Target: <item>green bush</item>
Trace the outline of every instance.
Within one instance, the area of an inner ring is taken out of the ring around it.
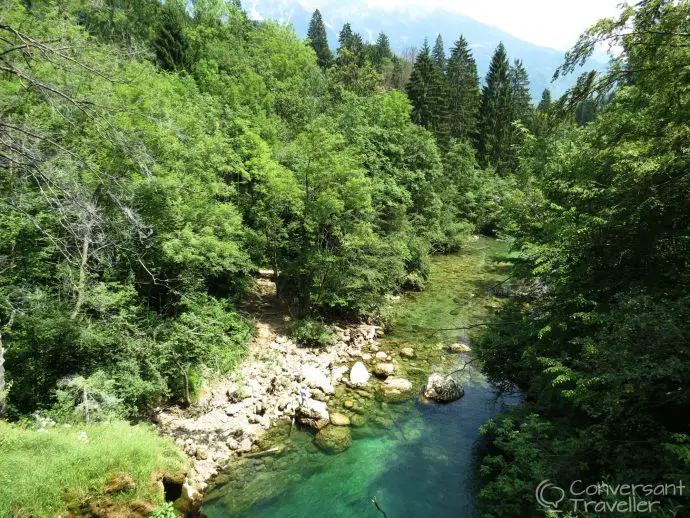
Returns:
[[[173,504],[170,502],[166,502],[155,509],[149,518],[177,518],[177,513],[175,512]]]
[[[306,347],[325,347],[333,343],[334,339],[334,334],[331,328],[316,320],[312,319],[302,319],[295,322],[290,331],[291,338],[300,345]]]

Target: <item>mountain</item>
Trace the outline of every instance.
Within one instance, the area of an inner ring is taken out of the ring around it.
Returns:
[[[300,36],[306,36],[309,22],[313,11],[317,7],[321,10],[326,26],[331,47],[336,50],[339,30],[345,22],[350,22],[354,31],[361,33],[365,41],[374,42],[380,31],[386,33],[390,39],[392,48],[398,52],[411,47],[421,47],[425,37],[433,44],[436,37],[440,32],[446,45],[448,55],[451,46],[461,34],[470,42],[481,76],[486,73],[493,52],[499,42],[503,41],[511,60],[521,58],[529,74],[533,101],[537,103],[544,88],[549,87],[555,96],[561,96],[575,81],[576,75],[551,83],[553,72],[563,62],[564,52],[550,48],[538,46],[515,37],[497,28],[482,23],[461,14],[444,10],[429,10],[422,8],[406,8],[387,10],[369,6],[362,0],[343,2],[336,0],[311,1],[307,0],[246,0],[243,5],[254,19],[272,19],[284,23],[291,23]],[[586,68],[605,69],[605,62],[592,59]]]

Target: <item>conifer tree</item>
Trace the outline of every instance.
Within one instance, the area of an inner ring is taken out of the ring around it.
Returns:
[[[552,103],[550,90],[547,88],[543,91],[542,96],[537,108],[541,112],[548,112],[550,109]]]
[[[432,54],[432,57],[434,61],[441,70],[445,72],[446,68],[446,58],[443,39],[440,33],[436,39]]]
[[[184,33],[185,28],[189,22],[189,17],[181,1],[177,0],[170,0],[161,5],[160,10],[159,21],[153,46],[155,51],[157,64],[166,71],[182,71],[189,65],[191,60],[189,43]]]
[[[345,23],[339,35],[338,62],[338,66],[344,66],[353,62],[357,63],[358,65],[363,66],[365,61],[364,48],[363,40],[360,34],[353,32],[350,23]]]
[[[317,58],[317,62],[322,69],[326,69],[333,63],[333,55],[329,47],[325,26],[320,12],[317,8],[313,13],[308,30],[308,36],[310,40],[310,44],[315,51]]]
[[[380,33],[377,39],[376,43],[373,47],[372,56],[372,63],[377,67],[381,67],[385,59],[392,59],[392,54],[390,46],[390,42],[388,37],[385,33]]]
[[[338,52],[340,53],[342,49],[352,50],[354,34],[351,27],[350,23],[345,23],[342,28],[339,34],[339,47]]]
[[[441,144],[448,140],[450,131],[448,104],[448,87],[445,75],[432,58],[427,39],[415,63],[407,88],[407,92],[413,106],[412,118],[414,122],[425,127],[434,133]]]
[[[467,140],[475,138],[477,126],[477,121],[481,99],[481,93],[476,63],[469,48],[468,42],[461,36],[452,49],[450,58],[447,63],[447,73],[449,88],[450,134],[452,138]]]
[[[512,120],[519,120],[526,122],[529,117],[530,112],[532,108],[531,103],[531,97],[529,89],[529,80],[527,72],[524,67],[521,60],[515,60],[513,66],[509,69],[510,81],[511,103],[513,111],[512,116]]]
[[[483,166],[493,166],[501,175],[507,171],[510,159],[510,142],[512,118],[510,68],[504,45],[500,43],[493,55],[483,90],[479,121],[479,134],[478,145],[479,157]]]

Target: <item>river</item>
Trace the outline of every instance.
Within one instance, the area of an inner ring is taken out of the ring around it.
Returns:
[[[499,397],[478,370],[471,363],[461,372],[466,396],[446,406],[423,402],[417,397],[398,403],[379,401],[363,392],[339,391],[328,407],[338,407],[346,397],[352,399],[356,405],[351,414],[360,416],[358,427],[352,429],[353,445],[340,455],[326,455],[314,447],[311,433],[295,430],[289,436],[287,427],[273,429],[273,439],[284,448],[279,456],[242,460],[220,480],[221,484],[208,494],[203,510],[208,517],[303,518],[307,516],[337,518],[382,517],[370,500],[375,497],[388,518],[479,517],[476,506],[478,449],[480,444],[479,427],[502,408],[518,401],[517,397]],[[453,329],[482,321],[500,305],[500,300],[489,295],[487,288],[505,279],[510,265],[506,243],[483,238],[470,242],[461,253],[436,257],[432,261],[429,285],[425,291],[408,295],[394,305],[392,332],[381,340],[381,349],[394,353],[402,347],[413,347],[418,354],[414,360],[398,363],[403,376],[413,381],[416,395],[430,370],[450,370],[466,364],[470,356],[450,354],[444,349],[449,343],[472,340],[466,331]]]

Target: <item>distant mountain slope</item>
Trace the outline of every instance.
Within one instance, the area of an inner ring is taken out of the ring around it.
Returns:
[[[385,32],[389,37],[394,50],[399,51],[411,46],[420,47],[427,36],[432,46],[437,34],[441,34],[448,50],[461,34],[470,42],[482,76],[486,73],[493,51],[501,40],[506,47],[511,61],[516,58],[522,59],[529,74],[533,101],[538,101],[544,88],[549,87],[555,96],[559,96],[575,82],[575,76],[551,84],[552,73],[563,61],[564,52],[528,43],[501,30],[457,13],[439,10],[434,11],[402,9],[398,11],[384,11],[369,7],[361,0],[343,2],[332,0],[315,1],[303,0],[246,0],[242,3],[252,17],[273,19],[292,24],[299,35],[306,36],[308,25],[315,5],[320,8],[327,26],[329,39],[333,50],[337,47],[338,34],[343,24],[347,22],[368,41],[374,41],[379,32]],[[588,68],[604,69],[605,64],[594,60]]]

